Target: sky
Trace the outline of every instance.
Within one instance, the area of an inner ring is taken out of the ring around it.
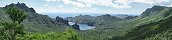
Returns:
[[[16,2],[24,3],[29,7],[31,7],[35,9],[37,13],[43,14],[46,13],[97,13],[101,14],[99,13],[104,14],[140,14],[146,10],[148,8],[150,8],[155,5],[158,5],[171,7],[172,5],[172,0],[0,0],[0,7],[4,7],[5,5],[9,5],[11,3],[18,3]]]

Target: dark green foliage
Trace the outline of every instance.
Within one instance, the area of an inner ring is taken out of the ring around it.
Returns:
[[[16,8],[23,11],[20,12],[24,11],[23,12],[26,14],[20,14],[23,15],[27,15],[27,17],[22,21],[17,21],[24,26],[25,26],[24,29],[25,27],[24,31],[30,32],[41,33],[46,33],[52,31],[64,31],[64,30],[68,25],[68,24],[67,20],[65,20],[61,19],[61,18],[57,20],[49,17],[48,15],[44,15],[36,13],[34,9],[27,6],[26,5],[25,3],[20,3],[18,2],[17,4],[13,3],[5,6],[6,7],[1,8],[4,9],[2,11],[5,11],[3,12],[5,13],[1,12],[1,10],[0,11],[1,16],[0,14],[1,19],[0,20],[2,20],[9,21],[7,20],[8,18],[11,22],[12,19],[9,17],[10,13],[9,15],[7,11],[11,8],[15,7],[17,7],[13,9],[17,9]],[[23,19],[18,19],[23,17],[25,16],[18,16],[17,19],[14,20],[21,20]],[[14,14],[13,16],[15,16]],[[58,21],[59,20],[61,21]]]
[[[77,31],[72,30],[74,29],[68,28],[64,31],[66,32],[50,32],[45,34],[33,33],[26,34],[23,38],[23,40],[81,40],[81,39],[77,33],[75,32]]]
[[[157,37],[154,35],[161,35],[163,34],[159,34],[165,32],[170,31],[172,27],[171,28],[172,24],[172,20],[171,22],[172,18],[172,17],[170,14],[169,16],[171,16],[166,18],[166,19],[161,20],[157,22],[150,23],[138,26],[130,32],[128,32],[125,36],[119,37],[115,37],[110,40],[143,40],[147,38],[148,40],[149,38],[153,39],[152,35],[153,36]],[[163,39],[167,39],[169,38],[165,38]],[[166,35],[162,35],[164,36],[166,36]],[[156,40],[155,38],[154,40]],[[170,36],[170,38],[171,38],[171,37]]]
[[[2,39],[11,40],[15,40],[17,36],[18,37],[22,36],[26,33],[23,32],[23,27],[25,27],[19,24],[20,23],[8,22],[2,22],[0,26],[1,26],[0,30],[1,32],[0,33],[0,38],[1,36],[0,40],[2,37]]]
[[[26,17],[25,13],[24,12],[20,10],[15,7],[11,7],[7,10],[7,14],[9,14],[10,19],[11,17],[12,22],[8,21],[10,22],[1,22],[0,27],[1,25],[1,29],[0,32],[1,30],[1,35],[0,35],[2,39],[7,40],[16,40],[16,37],[19,36],[23,36],[24,35],[23,28],[25,27],[20,24]]]
[[[10,5],[5,7],[6,12],[7,16],[9,16],[10,17],[5,19],[12,19],[8,22],[1,22],[0,27],[0,40],[82,40],[82,38],[85,40],[166,40],[171,40],[172,38],[172,20],[172,15],[171,17],[172,10],[171,8],[162,6],[155,6],[151,8],[146,10],[142,15],[137,17],[137,18],[129,20],[123,19],[109,15],[108,14],[96,17],[93,17],[88,15],[84,15],[76,16],[77,17],[70,20],[77,23],[84,23],[97,28],[95,28],[90,30],[80,31],[76,31],[72,29],[68,28],[65,31],[65,29],[67,26],[63,24],[68,24],[68,21],[63,19],[63,18],[58,17],[54,20],[55,19],[52,19],[46,15],[40,15],[35,12],[33,8],[28,8],[25,4],[21,3],[23,4],[17,3],[19,4],[12,4]],[[27,18],[26,17],[25,10],[28,15],[28,17]],[[5,12],[2,12],[2,10],[0,10],[0,13],[5,13]],[[62,32],[58,30],[62,30],[65,32]],[[23,26],[27,26],[28,27],[25,27]],[[59,32],[56,32],[54,31],[58,31]],[[4,18],[2,17],[1,17],[2,19]],[[25,18],[27,20],[24,20]],[[25,24],[23,25],[20,24]],[[24,32],[25,31],[27,32]],[[78,32],[80,33],[77,33]],[[80,35],[82,36],[79,36]]]
[[[99,40],[110,40],[108,39],[115,40],[143,40],[147,38],[148,39],[152,37],[155,37],[153,36],[158,34],[161,35],[161,33],[165,31],[165,32],[168,30],[165,30],[170,28],[168,27],[171,27],[166,25],[172,25],[172,24],[170,24],[172,19],[170,19],[171,17],[171,8],[162,6],[155,6],[155,7],[148,9],[147,10],[147,11],[138,17],[134,19],[125,21],[117,22],[113,20],[109,20],[112,19],[116,19],[114,18],[107,17],[103,19],[110,18],[108,21],[104,20],[106,21],[102,21],[105,23],[101,23],[101,21],[98,21],[102,24],[101,25],[97,25],[95,29],[87,31],[86,31],[83,33],[82,33],[86,38],[83,39],[96,40],[96,39]],[[104,18],[99,18],[102,19]],[[166,20],[168,19],[169,21]],[[167,22],[162,22],[165,21]],[[95,38],[90,38],[93,37]],[[100,39],[103,38],[105,39]]]
[[[166,17],[168,16],[172,13],[172,9],[168,10],[170,11],[165,11],[167,12],[163,15]]]
[[[55,20],[51,18],[46,15],[41,15],[36,13],[33,8],[28,8],[23,2],[22,4],[18,3],[19,4],[13,4],[7,5],[5,8],[4,6],[2,10],[0,7],[0,14],[4,14],[2,15],[0,15],[0,19],[7,21],[5,21],[0,22],[0,40],[81,40],[80,36],[79,36],[75,30],[68,28],[66,30],[64,29],[66,28],[68,24],[67,25],[68,21],[66,19],[65,21],[66,25],[65,26],[63,22],[60,22],[64,20],[59,19]],[[39,31],[34,31],[34,32],[31,30],[37,30]],[[9,20],[8,22],[6,19],[7,19],[9,19]],[[60,32],[63,31],[64,31],[65,30],[65,32]],[[3,17],[5,17],[7,18],[5,19],[5,18]],[[57,31],[59,32],[54,32]],[[58,21],[59,20],[61,21]],[[60,30],[62,31],[59,31]]]
[[[25,12],[18,9],[16,8],[18,7],[13,6],[15,7],[8,8],[7,10],[7,14],[11,15],[9,16],[12,20],[14,22],[18,21],[20,23],[26,18],[26,14],[24,13]]]

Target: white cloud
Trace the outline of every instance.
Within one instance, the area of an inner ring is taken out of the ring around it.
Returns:
[[[76,2],[71,2],[71,4],[76,6],[79,7],[85,7],[85,4],[80,3]]]
[[[56,1],[61,1],[59,0],[46,0],[47,2]]]
[[[64,4],[73,5],[79,7],[85,7],[85,4],[77,2],[70,0],[63,0]]]
[[[121,3],[128,3],[132,0],[116,0],[112,2]]]
[[[169,2],[169,0],[134,0],[131,2],[135,2],[147,4],[153,5],[151,4],[159,4],[167,2]]]
[[[153,5],[157,5],[158,4],[163,5],[163,3],[166,3],[170,1],[168,0],[45,0],[49,2],[52,1],[62,1],[64,4],[69,5],[75,6],[78,7],[93,7],[93,5],[97,5],[110,7],[117,8],[132,8],[132,6],[131,6],[133,2],[146,4]]]
[[[46,4],[42,6],[46,7],[48,6],[48,3],[47,2]]]
[[[116,0],[116,1],[113,0],[103,0],[103,1],[102,0],[76,0],[76,1],[73,1],[73,0],[63,0],[64,4],[73,5],[78,7],[92,7],[92,5],[101,5],[102,6],[114,7],[114,8],[131,8],[131,6],[130,5],[128,5],[128,2],[129,0],[126,1],[126,0],[122,0],[122,1],[121,0]],[[119,4],[122,4],[122,5],[119,5]],[[112,2],[115,2],[115,3]],[[116,4],[115,3],[116,3]]]
[[[64,6],[62,5],[58,5],[58,7],[62,8]]]

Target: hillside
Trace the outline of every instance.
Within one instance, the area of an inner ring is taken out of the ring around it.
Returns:
[[[171,18],[172,18],[171,14],[172,12],[172,8],[163,6],[152,6],[154,7],[147,9],[144,13],[143,11],[143,15],[142,13],[140,17],[142,17],[138,19],[142,21],[142,23],[139,25],[138,25],[133,29],[129,32],[123,36],[118,36],[111,39],[112,40],[172,40],[169,38],[172,38],[168,35],[171,35],[170,32],[169,33],[171,27],[169,26],[172,25],[171,22]],[[143,22],[144,20],[146,22]],[[166,33],[168,34],[165,34]]]
[[[142,14],[138,16],[126,15],[119,14],[114,16],[107,14],[99,16],[81,15],[73,17],[61,18],[63,17],[56,16],[56,18],[51,18],[47,15],[38,14],[34,9],[27,6],[23,3],[19,3],[19,2],[16,4],[12,3],[12,4],[7,5],[4,7],[0,7],[0,40],[172,40],[172,18],[172,7],[160,6],[156,6],[156,5],[151,8],[146,9]],[[87,30],[80,30],[79,27],[81,27],[77,24],[87,24],[87,25],[95,27],[95,28]],[[74,25],[69,25],[68,21],[69,22],[73,22],[76,24]]]
[[[116,17],[124,19],[129,19],[127,20],[132,19],[133,19],[137,17],[137,15],[132,15],[122,14],[119,14],[115,15]]]
[[[95,27],[98,27],[93,30],[90,30],[83,33],[84,34],[88,34],[83,36],[88,36],[89,40],[111,40],[109,39],[113,40],[117,40],[117,39],[121,40],[125,39],[124,40],[132,39],[130,40],[136,40],[145,39],[143,38],[151,39],[153,37],[159,38],[157,36],[161,35],[162,33],[162,29],[164,29],[165,26],[165,29],[166,29],[166,24],[169,25],[172,25],[167,23],[170,23],[171,21],[170,22],[171,16],[171,7],[159,6],[154,6],[151,8],[149,8],[139,16],[137,18],[130,20],[128,20],[120,22],[117,23],[112,20],[108,20],[111,21],[112,21],[112,22],[104,24],[105,25],[99,25]],[[154,33],[148,33],[150,32],[156,32]],[[156,36],[151,36],[153,35],[158,35]],[[104,38],[102,39],[97,39],[99,38]],[[165,31],[167,30],[164,30],[163,31],[167,32]],[[91,37],[93,37],[95,38],[92,38]],[[171,26],[167,26],[169,27]],[[89,35],[90,36],[91,36],[90,38]],[[160,32],[157,32],[158,31]]]
[[[125,18],[121,18],[114,16],[112,16],[108,14],[105,15],[97,16],[83,15],[81,15],[73,17],[68,17],[64,19],[71,21],[69,22],[72,22],[82,24],[87,24],[91,26],[93,26],[94,24],[94,26],[99,25],[107,24],[107,23],[111,22],[115,22],[127,20]],[[126,18],[129,17],[128,15]],[[108,19],[108,20],[107,21],[107,19]]]
[[[55,19],[48,17],[50,16],[44,15],[43,15],[36,13],[34,9],[32,8],[30,8],[23,3],[19,3],[15,4],[13,3],[11,4],[6,6],[0,9],[1,16],[0,14],[1,18],[0,20],[7,21],[7,19],[10,19],[6,13],[5,14],[6,11],[5,10],[11,7],[14,7],[15,6],[20,9],[24,11],[25,11],[25,12],[28,16],[26,18],[22,23],[25,27],[26,25],[26,29],[24,30],[31,32],[42,32],[45,33],[43,32],[56,31],[61,31],[65,29],[66,27],[67,25],[68,27],[68,20],[67,23],[63,22],[60,22],[62,21],[65,19],[59,19],[61,18],[59,17]],[[60,21],[58,20],[62,20]]]
[[[171,25],[172,20],[171,22],[172,18],[171,13],[172,13],[172,9],[170,7],[170,10],[165,12],[164,14],[169,14],[169,16],[164,15],[165,17],[165,18],[160,20],[156,22],[148,23],[143,25],[137,26],[136,27],[136,28],[129,32],[124,36],[120,37],[116,37],[111,40],[115,40],[114,39],[116,40],[118,39],[119,40],[127,40],[125,39],[130,40],[171,40],[171,35],[170,37],[171,33],[170,35],[171,31],[171,27],[172,23]]]
[[[70,22],[72,22],[82,24],[94,25],[94,21],[92,21],[96,18],[94,16],[86,15],[79,15],[74,17],[70,17],[64,18]]]
[[[50,16],[44,15],[43,15],[36,13],[34,9],[32,8],[27,7],[24,3],[19,3],[19,2],[16,4],[13,3],[2,8],[0,8],[0,15],[1,13],[0,18],[0,40],[81,40],[81,39],[78,34],[74,29],[69,27],[68,21],[63,19],[63,18],[57,16],[55,19],[48,17]]]

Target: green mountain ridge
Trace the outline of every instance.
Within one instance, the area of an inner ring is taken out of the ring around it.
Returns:
[[[93,30],[89,30],[88,32],[82,33],[84,34],[88,34],[83,36],[89,36],[85,38],[91,38],[88,40],[111,40],[109,39],[114,40],[120,39],[118,40],[125,40],[123,39],[127,40],[130,39],[131,36],[131,38],[131,40],[140,40],[142,40],[140,39],[144,37],[139,37],[140,32],[147,32],[147,30],[141,30],[143,29],[147,29],[145,28],[149,27],[153,29],[159,28],[155,26],[159,24],[162,25],[166,26],[165,25],[163,22],[160,21],[165,20],[163,21],[169,20],[166,22],[170,21],[168,22],[170,23],[171,14],[172,12],[171,7],[159,6],[153,6],[153,7],[146,10],[144,10],[148,12],[143,12],[141,15],[134,19],[130,20],[123,21],[121,22],[117,22],[119,23],[115,22],[107,23],[107,24],[99,26]],[[137,38],[137,35],[138,37],[138,39],[134,39],[134,38],[132,39],[132,36]],[[157,10],[160,8],[162,10]],[[95,38],[88,37],[91,36]],[[104,39],[99,39],[99,38],[103,38]],[[170,24],[166,24],[169,25],[170,25]],[[161,32],[156,32],[159,33]],[[130,35],[130,36],[126,36],[129,35]],[[146,37],[148,36],[143,36]],[[162,27],[164,26],[162,26],[160,26]],[[137,34],[138,31],[138,35]],[[154,34],[153,32],[152,34]],[[144,33],[143,35],[145,35]],[[121,37],[122,35],[122,39]],[[161,23],[158,23],[159,22]],[[152,25],[153,24],[155,25]],[[145,26],[146,25],[148,26]],[[152,26],[154,27],[151,27]],[[139,28],[141,29],[138,29]]]
[[[143,15],[142,13],[140,17],[145,17],[143,18],[139,18],[139,20],[145,20],[148,22],[142,22],[141,25],[136,26],[136,27],[129,32],[123,36],[122,37],[118,36],[111,39],[112,40],[172,40],[170,38],[172,37],[164,37],[169,35],[168,34],[164,35],[164,34],[160,34],[165,32],[171,33],[167,31],[170,31],[170,27],[171,29],[170,25],[172,25],[171,22],[171,18],[172,18],[171,14],[172,12],[172,8],[168,7],[160,6],[155,6],[150,9],[145,10],[148,11],[148,10],[150,11],[145,13],[144,11]],[[164,36],[156,36],[155,38],[155,35],[162,35]]]
[[[20,23],[25,26],[24,29],[24,31],[30,32],[28,34],[24,35],[23,39],[24,38],[30,40],[34,40],[32,39],[39,40],[71,40],[69,39],[76,40],[172,40],[172,32],[171,28],[172,24],[172,7],[160,6],[154,6],[151,8],[146,9],[142,14],[137,17],[130,17],[132,18],[128,20],[126,16],[124,16],[121,18],[114,16],[112,16],[108,14],[95,17],[87,15],[80,15],[73,18],[74,17],[71,17],[64,19],[60,17],[57,16],[57,17],[53,19],[46,15],[42,15],[37,13],[36,12],[33,8],[30,8],[23,3],[19,3],[15,4],[13,3],[11,4],[0,8],[0,22],[8,22],[12,21],[11,17],[9,16],[13,16],[8,14],[7,13],[8,9],[12,7],[16,7],[19,9],[20,9],[26,13],[26,15],[29,15]],[[86,30],[81,31],[83,30],[76,31],[72,29],[68,29],[70,28],[68,22],[68,21],[71,22],[80,23],[89,24],[95,27],[94,29]],[[0,34],[0,39],[3,38]],[[0,25],[0,29],[1,27],[3,25]],[[7,31],[8,33],[8,30]],[[77,32],[79,33],[76,33]]]
[[[124,15],[127,16],[127,17],[121,18],[114,16],[112,16],[108,14],[105,15],[97,16],[83,15],[81,15],[73,17],[68,17],[64,19],[71,21],[69,22],[72,22],[82,24],[87,24],[91,26],[101,25],[106,24],[110,22],[115,22],[127,20],[128,19],[124,19],[128,17],[128,18],[130,17],[128,15]],[[130,18],[132,18],[131,16]],[[107,21],[107,19],[108,19],[108,20]]]
[[[32,32],[44,33],[52,31],[58,31],[56,30],[61,31],[63,31],[66,27],[67,29],[68,24],[63,23],[65,22],[58,21],[57,22],[58,18],[57,19],[53,19],[46,15],[43,15],[36,13],[34,9],[32,8],[27,7],[24,3],[19,3],[15,4],[13,3],[11,4],[6,6],[2,8],[1,7],[1,12],[0,12],[2,15],[1,14],[2,18],[0,20],[7,21],[5,20],[10,19],[6,13],[5,15],[5,10],[11,7],[15,6],[20,9],[24,11],[25,11],[25,13],[29,16],[27,17],[26,18],[22,23],[25,27],[26,25],[26,30]],[[58,20],[62,20],[64,19],[60,19]]]

